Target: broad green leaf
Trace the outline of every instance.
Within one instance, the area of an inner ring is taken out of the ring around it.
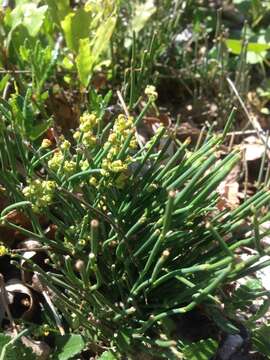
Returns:
[[[8,24],[12,27],[12,29],[16,28],[18,25],[22,24],[27,30],[30,36],[35,37],[38,33],[43,23],[48,6],[46,5],[39,7],[38,8],[36,3],[27,3],[16,6],[14,10],[10,13],[7,19]]]
[[[109,17],[106,21],[101,24],[98,29],[95,38],[93,39],[92,46],[92,63],[94,66],[98,59],[101,54],[108,46],[116,24],[116,16],[112,15],[114,16]]]
[[[134,7],[134,15],[131,22],[132,32],[134,31],[136,34],[143,29],[146,23],[150,18],[156,11],[156,7],[154,1],[155,0],[147,0],[143,3],[136,1]]]
[[[7,74],[3,76],[3,77],[0,81],[0,92],[2,92],[7,84],[10,78],[10,74]]]
[[[79,44],[79,52],[77,57],[76,58],[76,63],[80,80],[82,84],[86,87],[88,84],[90,75],[92,68],[91,53],[90,46],[90,42],[89,38],[84,38],[86,39],[80,39]]]
[[[210,360],[214,355],[215,354],[218,347],[218,344],[216,340],[210,338],[208,339],[202,340],[198,342],[187,345],[183,348],[184,359],[189,360]]]
[[[270,44],[265,43],[261,43],[249,42],[247,48],[247,63],[254,64],[259,63],[257,62],[262,62],[267,54],[267,50],[270,49]],[[228,39],[227,41],[226,39],[226,44],[229,50],[234,54],[238,55],[241,53],[243,41],[241,40]]]
[[[56,338],[56,352],[54,355],[53,359],[56,360],[66,360],[70,359],[76,355],[78,355],[84,348],[85,344],[83,339],[81,335],[71,334],[72,335],[58,336]]]
[[[21,135],[26,137],[26,138],[31,140],[35,140],[43,134],[51,125],[51,119],[43,122],[36,122],[35,115],[32,107],[31,100],[31,93],[29,90],[24,98],[19,95],[14,94],[9,101],[9,110],[11,109],[13,117],[13,121],[21,133]],[[8,112],[6,112],[6,117],[8,117]],[[0,112],[2,110],[0,106]]]
[[[270,44],[262,43],[257,43],[251,42],[249,43],[248,44],[247,51],[249,52],[253,52],[257,54],[259,54],[266,51],[266,50],[270,49]],[[243,41],[241,40],[228,39],[227,41],[226,39],[226,44],[229,50],[233,53],[239,55],[241,52]]]
[[[100,360],[117,360],[117,359],[114,354],[110,351],[106,351],[97,359]]]
[[[79,49],[79,40],[82,39],[88,38],[90,34],[91,14],[92,13],[86,12],[82,7],[75,12],[72,12],[67,15],[61,23],[62,28],[64,32],[65,39],[68,47],[78,53]]]
[[[270,359],[270,325],[264,325],[258,329],[255,330],[252,335],[252,343],[255,349],[257,350],[263,354],[269,359]]]
[[[103,23],[99,26],[94,39],[90,42],[89,38],[79,39],[79,46],[78,55],[76,58],[76,63],[79,74],[80,82],[86,87],[88,84],[94,67],[103,51],[107,48],[115,26],[116,22],[116,16],[111,16]]]
[[[37,139],[52,126],[52,119],[48,119],[47,121],[42,121],[44,122],[39,123],[36,125],[32,126],[27,135],[28,135],[29,139],[31,140],[35,140]]]
[[[16,6],[24,4],[29,3],[29,0],[15,0],[15,2]],[[37,5],[42,1],[40,0],[32,0],[31,2],[37,4]]]

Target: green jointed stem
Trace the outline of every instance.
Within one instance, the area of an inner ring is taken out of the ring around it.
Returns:
[[[141,228],[146,221],[146,217],[144,216],[142,216],[129,230],[126,234],[125,239],[122,239],[118,245],[116,249],[116,256],[119,257],[123,256],[123,250],[127,239],[135,233]]]
[[[154,151],[155,147],[161,138],[164,134],[166,130],[165,126],[164,128],[163,126],[155,137],[153,142],[147,151],[143,158],[140,162],[139,166],[136,169],[133,175],[133,178],[135,178],[141,170],[146,162],[149,158],[150,156]]]
[[[156,229],[151,235],[142,245],[134,254],[134,257],[138,257],[139,256],[152,244],[156,237],[157,238],[160,234],[160,230],[158,229]]]
[[[99,174],[101,173],[101,169],[90,169],[88,170],[82,171],[75,174],[71,176],[63,182],[62,186],[65,186],[66,184],[75,180],[82,180],[92,174]]]
[[[137,333],[145,333],[145,331],[155,323],[158,321],[170,316],[185,313],[191,310],[200,303],[203,299],[205,297],[215,290],[218,286],[228,275],[231,270],[231,265],[229,265],[226,269],[222,271],[219,275],[215,277],[213,281],[205,288],[200,291],[195,298],[191,303],[183,307],[172,309],[161,313],[156,315],[152,315],[149,320],[145,322],[145,323],[141,328],[137,330]]]
[[[225,125],[222,135],[222,141],[224,141],[228,132],[230,131],[232,124],[235,118],[235,114],[237,109],[236,107],[233,107],[228,119]]]
[[[191,267],[174,270],[164,275],[155,281],[152,286],[154,288],[158,286],[179,275],[190,274],[192,274],[198,272],[204,272],[202,271],[209,272],[209,273],[228,265],[232,263],[232,260],[231,255],[230,257],[226,257],[223,259],[212,264],[207,264],[196,265]]]
[[[177,194],[175,201],[176,206],[182,201],[184,201],[186,196],[193,187],[194,189],[194,186],[198,180],[202,177],[212,164],[216,161],[218,155],[214,154],[212,155],[211,155],[209,159],[206,160],[204,164],[202,164],[202,166],[198,168],[195,175],[192,178],[186,187],[181,191]],[[180,185],[179,183],[175,182],[177,187]]]
[[[180,159],[186,148],[190,143],[190,137],[183,142],[183,143],[178,149],[175,154],[171,157],[162,170],[158,172],[157,176],[154,181],[158,181],[162,179],[164,175],[166,175],[171,167],[175,164],[176,161]]]
[[[157,277],[163,266],[165,262],[169,256],[170,254],[169,250],[164,250],[161,256],[158,260],[153,270],[151,277],[151,283],[153,283]]]
[[[190,202],[193,207],[198,205],[201,201],[207,197],[212,191],[216,189],[217,185],[222,181],[231,170],[235,164],[239,161],[239,157],[236,155],[230,162],[229,164],[224,165],[224,170],[215,176],[204,188],[197,197]]]
[[[144,268],[138,280],[134,285],[131,292],[133,293],[140,282],[148,271],[152,265],[152,264],[157,256],[161,246],[169,229],[173,210],[175,197],[175,193],[174,191],[170,191],[168,195],[168,198],[166,207],[163,219],[163,225],[161,233],[154,246],[150,253],[150,255]]]
[[[18,209],[16,208],[21,208],[28,207],[32,205],[30,201],[22,201],[10,205],[3,210],[0,215],[0,221],[3,220],[4,220],[5,215],[6,215],[13,210]]]
[[[78,278],[74,272],[73,267],[72,261],[70,256],[68,255],[66,256],[64,256],[64,263],[66,271],[66,273],[71,280],[78,286],[83,286],[83,282]]]
[[[220,235],[216,229],[214,228],[210,222],[209,221],[206,225],[206,228],[210,230],[210,232],[212,235],[214,239],[218,241],[221,247],[226,254],[231,257],[234,258],[234,254],[233,253],[228,246],[224,240]]]
[[[259,223],[257,215],[257,212],[255,208],[253,208],[252,211],[254,215],[253,218],[254,236],[255,247],[259,254],[263,254],[264,251],[261,245],[260,241],[261,237],[260,236]]]
[[[95,220],[95,219],[91,221],[91,251],[97,258],[98,252],[98,234],[99,224],[98,220]]]

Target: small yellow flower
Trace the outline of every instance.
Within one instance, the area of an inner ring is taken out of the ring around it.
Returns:
[[[65,173],[69,175],[75,172],[76,168],[76,163],[74,161],[70,161],[66,160],[64,163],[63,170]]]
[[[110,170],[115,173],[121,172],[127,170],[127,165],[125,164],[120,160],[116,160],[112,162],[109,167]]]
[[[107,171],[103,169],[101,171],[101,175],[105,177],[109,177],[110,175],[109,171]]]
[[[87,159],[85,160],[81,160],[79,163],[81,170],[83,171],[87,170],[90,166],[90,165]]]
[[[149,85],[147,85],[145,91],[145,93],[150,101],[154,102],[158,97],[158,94],[156,90],[155,86]]]
[[[85,146],[89,147],[93,147],[96,143],[96,138],[91,131],[89,131],[84,134],[83,139],[82,141]]]
[[[50,205],[52,202],[54,192],[56,187],[56,183],[53,181],[42,181],[38,179],[33,181],[28,185],[22,191],[24,195],[32,204],[32,208],[34,212],[39,212],[43,209]]]
[[[116,141],[117,137],[115,133],[111,133],[108,138],[108,142],[114,144]]]
[[[61,150],[66,151],[70,149],[71,144],[68,140],[64,140],[61,144],[60,146]]]
[[[45,149],[49,148],[52,144],[52,143],[49,139],[45,138],[46,139],[43,139],[41,144],[41,148]]]
[[[80,130],[84,132],[86,132],[92,129],[97,125],[98,121],[97,117],[93,114],[85,113],[80,117]]]
[[[45,190],[48,191],[52,191],[54,190],[56,185],[54,181],[44,181],[43,184]]]
[[[76,131],[73,135],[73,138],[77,141],[78,141],[81,135],[81,132],[80,131]]]
[[[6,255],[8,252],[8,250],[5,246],[1,244],[0,247],[0,257]]]
[[[86,123],[81,123],[79,127],[79,130],[82,132],[87,132],[91,130],[91,124],[88,122],[84,122]]]
[[[48,167],[52,170],[57,171],[60,167],[62,163],[64,158],[63,154],[59,151],[56,151],[53,155],[53,156],[48,162]]]
[[[129,147],[132,149],[136,149],[137,147],[137,141],[135,137],[130,141]]]
[[[97,179],[93,176],[89,179],[89,184],[95,187],[99,184],[98,183]]]
[[[104,170],[107,170],[109,167],[109,163],[108,159],[103,159],[102,164],[103,165],[101,165]]]

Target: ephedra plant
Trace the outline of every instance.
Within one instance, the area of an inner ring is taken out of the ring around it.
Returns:
[[[14,229],[25,237],[37,240],[46,253],[46,266],[27,259],[27,269],[35,274],[41,284],[50,288],[52,301],[58,312],[64,328],[69,331],[82,333],[89,347],[101,354],[106,348],[115,357],[127,356],[136,358],[139,353],[162,358],[182,358],[183,343],[173,335],[168,322],[179,321],[182,315],[202,306],[210,318],[214,319],[223,313],[219,292],[226,285],[268,264],[267,262],[258,265],[262,255],[270,254],[270,248],[262,248],[260,241],[267,232],[261,233],[260,225],[269,219],[270,215],[260,210],[268,204],[270,197],[269,191],[263,188],[233,211],[220,206],[220,196],[216,190],[220,183],[240,160],[241,154],[236,150],[223,157],[219,148],[225,135],[209,137],[195,152],[190,150],[189,140],[182,142],[178,141],[173,130],[161,127],[145,145],[139,145],[136,128],[157,96],[154,87],[148,87],[146,92],[148,99],[144,108],[136,118],[123,113],[106,123],[98,113],[85,113],[81,116],[79,127],[73,134],[73,140],[69,141],[62,136],[56,139],[46,138],[29,143],[17,129],[14,117],[18,115],[8,103],[2,104],[1,110],[4,121],[1,126],[0,157],[1,162],[0,179],[3,194],[9,199],[9,205],[1,213],[1,225]],[[14,210],[25,214],[32,224],[27,228],[10,221],[8,216]],[[237,250],[244,245],[255,249],[255,254],[243,259],[237,255]],[[17,251],[13,256],[12,263],[20,267],[20,256]],[[174,156],[169,156],[167,150],[172,143],[175,149]],[[54,231],[46,231],[48,224]]]

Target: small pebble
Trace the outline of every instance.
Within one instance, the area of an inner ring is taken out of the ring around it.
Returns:
[[[223,344],[219,350],[218,351],[218,359],[223,360],[230,360],[232,356],[232,355],[236,353],[238,349],[240,349],[244,342],[243,338],[238,334],[234,335],[228,335],[225,340]]]

